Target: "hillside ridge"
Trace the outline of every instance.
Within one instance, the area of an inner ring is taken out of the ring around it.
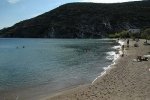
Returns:
[[[110,34],[124,30],[133,29],[134,28],[142,29],[150,26],[150,2],[148,1],[136,1],[136,2],[114,3],[115,4],[94,3],[70,3],[57,7],[57,8],[31,19],[25,20],[18,23],[17,23],[11,27],[0,30],[0,37],[7,37],[32,38],[98,38],[107,37],[109,33]]]

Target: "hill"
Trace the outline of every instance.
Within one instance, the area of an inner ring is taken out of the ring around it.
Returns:
[[[149,0],[147,1],[139,1],[133,2],[119,3],[111,4],[89,3],[69,3],[61,6],[34,18],[26,20],[20,22],[15,24],[14,26],[0,30],[0,36],[3,37],[11,37],[32,38],[96,38],[107,37],[109,33],[110,34],[124,30],[126,30],[132,28],[138,28],[142,29],[150,26],[150,2]]]

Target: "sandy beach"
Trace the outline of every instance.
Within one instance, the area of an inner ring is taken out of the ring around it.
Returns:
[[[150,100],[150,57],[148,61],[143,61],[139,62],[135,61],[135,60],[137,56],[150,55],[150,45],[145,46],[143,44],[145,40],[140,40],[138,43],[139,47],[135,47],[133,46],[135,42],[135,41],[130,40],[130,46],[131,47],[127,48],[126,43],[126,41],[124,41],[125,45],[125,53],[124,57],[119,57],[115,62],[110,68],[106,70],[105,74],[104,74],[100,77],[99,77],[92,83],[90,85],[80,86],[76,88],[54,94],[47,97],[42,98],[41,100]]]

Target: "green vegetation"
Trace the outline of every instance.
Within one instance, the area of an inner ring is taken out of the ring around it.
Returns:
[[[121,31],[123,32],[112,34],[110,34],[110,37],[113,38],[129,38],[130,36],[129,37],[129,32],[127,31]]]
[[[114,34],[110,34],[109,37],[112,38],[134,38],[132,39],[138,38],[137,34],[139,33],[132,33],[124,30],[122,31]]]
[[[150,28],[148,28],[144,30],[141,34],[141,38],[148,40],[150,40]]]
[[[140,33],[133,33],[126,31],[125,30],[114,34],[110,34],[109,37],[112,38],[130,38],[135,39],[136,38],[140,38],[148,40],[150,40],[150,28],[147,28]]]
[[[140,33],[131,33],[129,34],[130,38],[132,38],[134,41],[136,38],[140,38]]]

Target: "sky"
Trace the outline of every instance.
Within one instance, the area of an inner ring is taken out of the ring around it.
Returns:
[[[103,3],[111,3],[122,2],[135,1],[135,0],[0,0],[0,29],[7,27],[9,27],[20,21],[32,18],[39,15],[49,11],[63,4],[73,2],[86,2]],[[140,1],[141,0],[137,0],[136,1]]]

